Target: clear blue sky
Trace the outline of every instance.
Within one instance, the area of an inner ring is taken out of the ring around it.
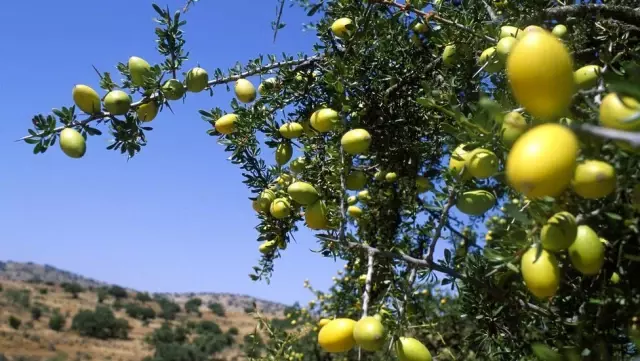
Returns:
[[[287,303],[306,302],[313,296],[301,286],[307,277],[317,289],[328,290],[333,275],[344,264],[309,252],[317,246],[311,233],[303,229],[276,264],[276,271],[270,285],[250,281],[248,274],[259,259],[255,216],[238,168],[229,162],[222,146],[204,132],[211,126],[201,120],[197,109],[227,108],[232,95],[221,86],[213,98],[203,93],[189,96],[186,103],[173,102],[175,115],[165,111],[152,122],[154,130],[148,134],[149,145],[129,163],[117,152],[106,150],[109,134],[90,138],[86,156],[79,160],[66,157],[57,146],[42,155],[32,155],[31,146],[14,140],[25,135],[33,114],[50,112],[52,108],[72,105],[71,90],[78,82],[98,88],[98,78],[91,66],[116,74],[115,65],[135,54],[155,64],[163,59],[155,52],[154,13],[148,0],[120,0],[92,2],[69,0],[61,2],[8,2],[3,9],[5,19],[0,28],[0,41],[13,56],[4,56],[0,62],[4,70],[0,76],[0,99],[3,106],[0,124],[0,164],[4,174],[0,179],[0,260],[30,261],[49,264],[100,280],[142,290],[175,292],[204,291],[240,293]],[[301,25],[309,19],[297,8],[286,8],[283,20],[289,25],[279,33],[277,43],[273,43],[270,22],[275,19],[275,0],[250,0],[247,12],[233,2],[203,0],[186,14],[187,48],[191,53],[186,69],[198,63],[212,73],[216,66],[225,69],[259,54],[310,51],[316,35],[301,31]],[[185,0],[170,0],[158,4],[176,9],[183,6]],[[440,257],[445,242],[440,242],[436,257]]]
[[[229,162],[222,146],[204,132],[211,126],[199,118],[198,109],[219,106],[227,109],[231,95],[222,86],[213,98],[204,93],[190,96],[185,104],[174,102],[174,115],[167,111],[153,121],[147,148],[129,162],[117,152],[106,150],[109,134],[89,139],[87,155],[81,160],[66,158],[57,146],[43,155],[33,155],[29,144],[12,142],[25,134],[34,113],[49,113],[52,108],[72,105],[71,90],[76,83],[86,83],[98,89],[98,78],[91,66],[116,73],[115,64],[135,55],[156,63],[163,59],[155,50],[154,13],[149,0],[80,1],[31,2],[12,1],[4,4],[0,38],[4,47],[12,55],[1,58],[0,93],[3,114],[0,123],[0,159],[3,175],[0,180],[0,260],[30,261],[49,264],[101,280],[148,291],[209,291],[241,293],[288,303],[296,301],[306,302],[313,297],[302,285],[306,277],[319,289],[328,289],[333,274],[343,265],[310,252],[316,242],[308,231],[303,231],[278,262],[271,285],[252,282],[248,275],[259,258],[255,217],[238,168]],[[187,68],[198,63],[212,73],[216,66],[225,69],[259,54],[308,51],[315,40],[315,34],[301,31],[301,24],[308,20],[299,8],[285,8],[284,19],[287,24],[273,44],[270,22],[275,19],[275,1],[254,0],[241,4],[231,1],[203,0],[186,14],[187,48],[191,53]],[[184,5],[185,0],[166,0],[158,3],[176,9]]]

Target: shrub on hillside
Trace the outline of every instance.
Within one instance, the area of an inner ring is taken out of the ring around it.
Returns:
[[[30,305],[30,291],[25,289],[20,290],[16,289],[8,289],[4,292],[5,298],[15,305],[20,306],[27,309]]]
[[[98,303],[103,303],[109,295],[108,289],[102,287],[102,288],[97,289],[96,294]]]
[[[209,360],[209,356],[202,352],[195,345],[169,344],[161,344],[156,347],[153,357],[148,357],[142,360],[145,361],[205,361]]]
[[[238,328],[234,327],[231,327],[228,331],[228,333],[235,336],[239,334],[239,332]]]
[[[186,302],[184,307],[186,312],[189,313],[193,313],[199,315],[200,315],[199,308],[202,305],[203,301],[199,298],[193,298],[191,299],[190,299]]]
[[[10,316],[9,317],[8,322],[11,328],[15,329],[17,330],[20,326],[22,322],[21,319],[18,318],[12,315]]]
[[[136,300],[140,301],[141,302],[150,302],[152,299],[148,292],[140,292],[136,294]]]
[[[39,293],[42,295],[44,295],[48,294],[48,289],[44,288],[40,288],[42,289],[39,289]]]
[[[112,296],[117,299],[124,299],[128,297],[128,295],[127,291],[123,288],[119,286],[115,285],[114,285],[109,288],[108,293]]]
[[[129,325],[127,321],[123,319],[117,319],[114,314],[110,309],[103,306],[97,306],[95,311],[87,310],[83,310],[76,314],[73,319],[71,328],[79,333],[80,335],[99,339],[124,339],[128,338]]]
[[[64,327],[66,320],[64,316],[57,310],[51,315],[51,316],[49,320],[49,328],[52,330],[57,331],[61,331]]]
[[[182,344],[186,342],[188,338],[189,332],[186,328],[181,326],[176,326],[174,329],[169,322],[164,322],[161,327],[146,335],[145,338],[145,342],[153,346],[157,346],[161,344]]]
[[[176,303],[165,298],[157,298],[156,300],[160,307],[161,308],[160,317],[166,320],[174,320],[177,314],[181,311],[180,306]]]
[[[221,317],[224,317],[225,315],[225,311],[224,307],[219,303],[213,302],[209,304],[208,307],[211,311],[213,313]]]
[[[128,315],[133,318],[138,319],[143,321],[153,319],[156,317],[156,313],[152,308],[148,307],[141,306],[134,303],[130,303],[125,306],[125,310]]]
[[[78,294],[84,292],[84,288],[79,284],[75,282],[69,283],[66,282],[61,284],[62,289],[66,292],[71,294],[73,298],[78,298]]]
[[[31,310],[31,315],[33,320],[36,321],[40,319],[42,315],[42,311],[41,309],[37,307],[33,307]]]
[[[202,320],[204,321],[199,322],[196,327],[196,332],[199,334],[222,334],[222,331],[220,327],[216,322],[207,320]]]
[[[113,304],[112,306],[114,310],[119,311],[124,307],[121,301],[117,299],[116,299]]]

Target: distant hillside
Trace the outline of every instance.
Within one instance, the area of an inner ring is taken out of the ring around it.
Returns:
[[[69,271],[63,270],[47,264],[43,265],[28,262],[24,263],[9,261],[4,262],[0,260],[0,280],[7,280],[21,282],[52,282],[56,284],[66,283],[77,283],[87,288],[93,287],[95,288],[110,285],[107,283],[92,279]],[[280,303],[259,299],[246,295],[241,295],[225,293],[206,292],[206,293],[159,293],[179,303],[184,303],[190,298],[197,297],[202,299],[205,306],[211,302],[221,303],[228,310],[234,312],[242,312],[247,308],[252,307],[253,302],[256,302],[258,309],[270,314],[278,314],[282,313],[286,305]]]

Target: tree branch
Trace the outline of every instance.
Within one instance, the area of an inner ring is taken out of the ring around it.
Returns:
[[[483,5],[484,5],[487,12],[491,20],[491,21],[495,21],[499,18],[497,16],[489,4],[484,0],[482,0]]]
[[[627,142],[631,147],[636,148],[640,147],[640,132],[633,132],[625,131],[597,126],[589,124],[572,124],[571,128],[576,131],[592,135],[597,137]]]
[[[206,90],[217,85],[224,84],[251,76],[264,73],[277,68],[294,65],[298,68],[310,65],[324,57],[321,55],[316,55],[314,56],[291,60],[273,63],[253,70],[230,76],[216,79],[209,81]],[[101,112],[95,114],[84,120],[74,122],[68,126],[77,126],[85,125],[91,122],[101,120],[113,116],[107,112]],[[137,108],[141,105],[146,103],[158,97],[159,93],[155,92],[150,95],[145,97],[138,101],[131,104],[131,109],[135,110]],[[35,135],[27,135],[15,141],[20,141],[58,132],[62,131],[66,126],[60,126],[55,128],[52,133],[44,132],[38,133]]]
[[[428,260],[426,261],[433,264],[433,257],[437,243],[441,236],[442,230],[447,222],[448,213],[454,204],[455,200],[455,188],[450,186],[448,199],[446,204],[442,212],[437,226],[435,232],[432,242],[430,243],[428,253],[422,258]]]
[[[543,12],[547,17],[562,18],[572,16],[586,15],[593,12],[601,14],[603,16],[623,21],[632,24],[640,24],[640,8],[633,8],[624,6],[603,4],[578,4],[573,5],[554,7],[545,9]]]
[[[369,304],[372,285],[372,280],[374,268],[374,252],[368,249],[368,258],[366,279],[362,302],[363,312],[362,317],[366,317],[368,314],[368,308]]]

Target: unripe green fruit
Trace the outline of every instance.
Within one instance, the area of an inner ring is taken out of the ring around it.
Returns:
[[[347,190],[360,190],[364,188],[367,182],[367,174],[359,170],[352,170],[347,176],[345,180],[345,185]]]
[[[153,120],[157,116],[159,108],[157,103],[153,99],[147,103],[140,105],[136,110],[138,118],[142,121],[148,122]]]
[[[92,114],[99,113],[101,110],[100,98],[97,92],[92,88],[86,85],[79,84],[74,87],[72,91],[72,95],[74,102],[79,109],[88,114]]]
[[[290,139],[298,138],[299,137],[303,134],[304,130],[303,126],[299,123],[295,122],[290,122],[282,125],[279,129],[280,134],[285,138]]]
[[[150,64],[146,61],[139,57],[133,56],[128,59],[128,67],[132,82],[133,86],[142,87],[144,84],[145,78],[150,76],[152,74]]]
[[[495,205],[496,199],[493,194],[485,190],[474,190],[472,191],[468,191],[462,194],[456,201],[456,208],[463,213],[470,215],[478,216],[483,214]]]
[[[279,219],[283,219],[289,216],[291,212],[290,202],[285,198],[277,198],[271,202],[270,209],[270,213],[274,218]]]
[[[192,92],[197,93],[205,89],[208,85],[209,78],[208,74],[206,70],[199,67],[195,67],[188,72],[185,79],[186,83],[186,87],[188,91]]]
[[[311,184],[304,182],[297,181],[293,183],[288,187],[287,192],[291,197],[294,201],[302,205],[309,205],[314,203],[318,200],[319,196],[318,192]]]
[[[577,226],[575,217],[568,212],[559,212],[552,216],[543,227],[541,231],[541,241],[544,248],[555,252],[563,250],[569,247],[575,240],[577,233]]]
[[[287,163],[291,158],[293,153],[293,149],[291,143],[286,142],[288,143],[280,143],[276,149],[275,157],[276,159],[276,163],[281,166]]]
[[[186,89],[182,83],[176,79],[168,79],[164,84],[162,88],[163,93],[166,99],[171,100],[176,100],[180,99],[185,95]]]
[[[248,103],[253,102],[256,98],[256,90],[253,84],[249,80],[245,79],[238,79],[235,84],[234,91],[237,98],[240,102],[244,103]]]
[[[456,59],[456,55],[457,49],[455,44],[451,44],[446,46],[443,52],[442,57],[443,64],[446,66],[450,66],[454,64]]]
[[[61,150],[68,156],[72,158],[80,158],[84,156],[86,152],[86,142],[83,136],[79,132],[72,128],[64,128],[61,132],[59,136],[59,142]]]
[[[363,154],[367,153],[371,143],[371,136],[367,130],[363,129],[352,129],[343,135],[341,139],[341,143],[342,147],[347,154],[355,155],[358,154]]]
[[[131,106],[132,101],[131,96],[123,91],[119,90],[113,90],[106,95],[104,99],[104,104],[107,111],[113,115],[122,115],[126,114],[129,110]]]

